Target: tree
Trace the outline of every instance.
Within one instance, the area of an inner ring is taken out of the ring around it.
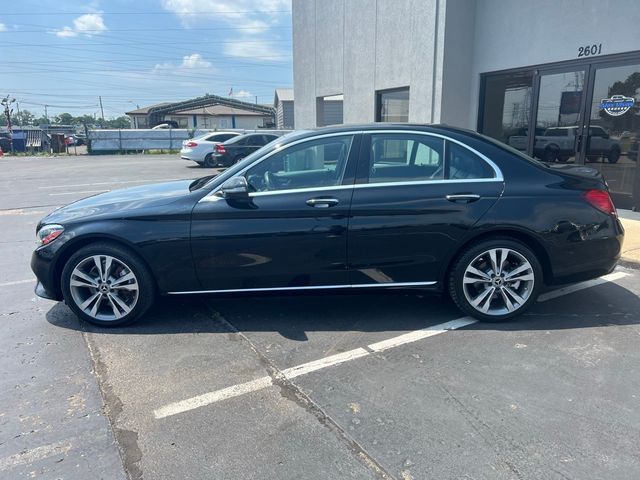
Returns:
[[[18,126],[22,126],[33,125],[35,118],[34,114],[27,110],[22,110],[14,115],[13,115],[12,119],[12,123]]]
[[[121,116],[114,119],[106,121],[106,127],[109,128],[120,129],[124,129],[131,128],[131,122],[129,117],[125,116]]]
[[[58,124],[66,125],[70,125],[74,123],[75,119],[71,114],[67,113],[61,113],[55,117],[54,122]]]

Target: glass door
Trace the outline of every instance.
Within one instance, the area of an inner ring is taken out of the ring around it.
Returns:
[[[582,119],[585,118],[584,112],[585,104],[585,89],[587,74],[587,68],[568,71],[541,73],[539,77],[537,103],[535,110],[535,122],[533,147],[532,152],[534,156],[546,162],[578,163],[583,135]]]
[[[640,168],[638,170],[640,134],[640,61],[639,64],[596,67],[592,75],[592,92],[588,120],[585,130],[585,161],[589,166],[600,170],[606,179],[617,207],[627,209],[640,208]]]

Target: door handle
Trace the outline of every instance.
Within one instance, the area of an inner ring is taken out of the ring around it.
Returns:
[[[319,208],[328,208],[339,204],[339,200],[334,198],[313,198],[306,201],[306,204],[312,207]]]
[[[445,197],[448,201],[453,202],[461,202],[470,203],[478,200],[482,197],[477,194],[450,194]]]

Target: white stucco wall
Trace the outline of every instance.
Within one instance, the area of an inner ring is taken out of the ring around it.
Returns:
[[[433,121],[435,114],[431,88],[438,76],[433,74],[435,68],[441,71],[441,52],[443,32],[444,18],[437,15],[443,0],[293,0],[294,83],[296,99],[295,106],[296,128],[309,128],[317,125],[317,97],[344,94],[344,123],[370,122],[375,120],[375,91],[410,86],[411,103],[410,120],[417,122]],[[433,47],[437,42],[440,53]]]

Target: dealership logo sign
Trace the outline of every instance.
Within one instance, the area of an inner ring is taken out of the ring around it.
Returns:
[[[621,116],[632,108],[635,104],[634,98],[628,97],[621,95],[614,95],[610,98],[606,99],[602,99],[600,103],[600,108],[604,110],[608,114],[612,116]]]

